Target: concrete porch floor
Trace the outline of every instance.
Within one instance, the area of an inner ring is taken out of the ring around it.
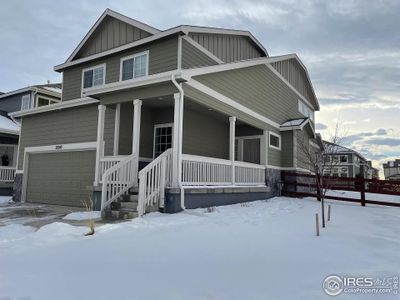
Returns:
[[[39,228],[50,223],[59,222],[77,226],[86,226],[89,220],[64,220],[63,217],[73,212],[85,211],[84,208],[64,206],[30,203],[0,203],[0,227],[15,224],[25,225]],[[116,223],[119,221],[96,219],[95,222],[96,227],[100,225],[111,223]],[[124,221],[122,219],[118,222]]]

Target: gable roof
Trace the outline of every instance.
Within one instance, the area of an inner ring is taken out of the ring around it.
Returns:
[[[310,128],[314,138],[316,137],[315,131],[313,126],[309,118],[300,118],[296,119],[292,119],[287,121],[280,125],[280,131],[302,130],[304,129],[304,127],[308,125],[309,129]]]
[[[8,97],[14,95],[36,91],[52,96],[61,98],[61,91],[62,93],[61,87],[61,83],[54,83],[56,84],[35,85],[26,87],[12,91],[0,94],[0,100]]]
[[[363,155],[356,151],[350,148],[338,145],[327,141],[323,141],[325,149],[326,149],[326,145],[328,145],[331,151],[325,154],[346,154],[353,153],[355,154],[364,160],[367,161],[367,160]]]
[[[107,8],[95,23],[89,31],[75,49],[72,53],[67,59],[66,62],[71,62],[79,52],[91,36],[102,23],[105,18],[109,16],[126,23],[132,26],[136,27],[153,35],[160,32],[160,30],[141,22],[134,19],[128,17],[112,10]]]
[[[84,62],[102,57],[135,47],[172,35],[177,34],[202,33],[216,34],[235,35],[246,36],[255,44],[266,57],[268,57],[268,53],[264,46],[248,31],[209,27],[185,25],[181,25],[162,31],[133,19],[108,9],[105,10],[105,11],[92,27],[79,44],[65,62],[54,67],[54,70],[60,72],[67,67],[79,64]],[[108,50],[82,58],[76,58],[78,53],[107,16],[110,16],[150,33],[150,36]]]

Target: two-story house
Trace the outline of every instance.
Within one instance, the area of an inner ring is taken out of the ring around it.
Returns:
[[[372,179],[371,167],[366,158],[358,152],[350,148],[330,143],[331,142],[323,141],[325,150],[324,155],[327,162],[326,166],[324,170],[324,175],[338,177],[347,177],[354,178],[359,177],[368,179]]]
[[[400,180],[400,159],[396,159],[392,161],[389,161],[383,164],[383,168],[385,180]]]
[[[174,212],[186,208],[202,207],[268,198],[278,193],[281,169],[308,171],[310,167],[300,159],[298,143],[306,140],[315,146],[314,113],[319,107],[307,70],[296,54],[271,57],[261,43],[248,31],[181,25],[162,31],[107,9],[97,21],[66,61],[53,68],[63,76],[62,101],[51,106],[34,108],[11,114],[22,119],[15,199],[21,201],[79,206],[91,197],[97,210],[122,212],[131,209],[141,215],[150,207],[155,206],[167,212]]]

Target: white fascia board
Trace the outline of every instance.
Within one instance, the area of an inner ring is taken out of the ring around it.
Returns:
[[[89,31],[81,41],[70,56],[68,58],[66,62],[71,62],[72,60],[79,51],[98,27],[104,19],[106,16],[110,16],[120,20],[120,21],[124,22],[141,29],[154,35],[160,32],[159,30],[150,26],[135,20],[123,15],[111,10],[107,8],[95,23]]]
[[[116,53],[132,48],[154,41],[167,36],[181,32],[180,26],[169,30],[163,31],[153,35],[133,42],[99,53],[86,57],[78,59],[72,61],[68,60],[64,63],[56,66],[54,68],[55,71],[60,72],[65,68],[79,64],[96,59],[109,55]]]
[[[181,73],[177,72],[177,70],[172,70],[174,71],[170,71],[133,79],[111,83],[107,84],[103,86],[95,87],[88,89],[86,89],[83,93],[84,96],[93,96],[97,94],[118,91],[131,88],[144,86],[148,85],[170,81],[174,74],[176,79],[181,79]]]
[[[43,94],[57,98],[61,99],[61,93],[59,93],[52,91],[47,90],[40,87],[33,87],[32,90],[36,90],[35,91],[40,93]]]
[[[80,98],[72,100],[64,101],[46,106],[39,107],[27,110],[19,111],[12,113],[9,114],[9,116],[14,117],[19,117],[40,113],[59,110],[67,108],[96,103],[100,102],[96,99],[91,98],[87,97],[83,97],[85,98]]]
[[[189,43],[197,49],[202,52],[209,57],[219,64],[223,64],[224,62],[208,50],[188,36],[183,36],[183,39]]]
[[[24,151],[26,153],[40,153],[57,152],[76,151],[81,150],[79,151],[88,150],[96,150],[97,142],[83,142],[85,143],[80,143],[60,144],[52,145],[40,146],[26,147]]]
[[[0,129],[0,133],[3,133],[13,135],[18,135],[18,136],[20,135],[20,131],[5,129]]]
[[[232,99],[218,92],[199,82],[193,79],[185,84],[187,84],[192,87],[218,100],[223,103],[243,112],[243,113],[247,114],[256,119],[275,128],[279,129],[279,124],[260,114],[239,103]]]
[[[265,54],[268,57],[268,53],[264,46],[248,31],[241,30],[227,29],[220,28],[206,27],[197,26],[183,25],[183,31],[186,33],[192,32],[199,33],[221,34],[232,35],[240,35],[249,37]]]
[[[1,95],[0,94],[0,99],[8,97],[14,95],[18,94],[32,91],[32,87],[27,87],[23,88],[13,91],[5,93]]]

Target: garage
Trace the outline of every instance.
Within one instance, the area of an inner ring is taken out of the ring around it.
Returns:
[[[82,201],[90,201],[91,193],[88,187],[93,185],[95,170],[95,160],[96,152],[92,150],[86,150],[84,151],[72,151],[44,153],[33,153],[29,154],[28,170],[28,176],[26,184],[26,202],[52,204],[71,206],[82,206]]]

